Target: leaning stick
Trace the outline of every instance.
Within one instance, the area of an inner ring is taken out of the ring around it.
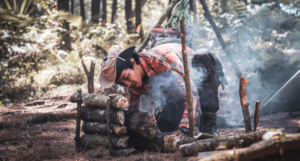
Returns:
[[[185,30],[184,20],[181,17],[180,19],[181,36],[182,46],[182,55],[184,68],[185,78],[186,93],[187,99],[188,108],[189,118],[189,136],[191,137],[195,136],[193,135],[194,129],[194,124],[193,107],[191,91],[191,88],[189,72],[188,61],[186,47]]]
[[[166,18],[170,15],[174,7],[179,1],[180,0],[172,0],[172,1],[169,5],[167,9],[164,14],[160,17],[159,21],[155,24],[157,24],[161,25]],[[150,32],[141,44],[137,50],[138,53],[142,51],[148,43],[150,39],[151,30]]]
[[[80,137],[80,122],[81,106],[82,100],[81,91],[82,93],[81,89],[78,89],[78,93],[77,106],[77,115],[76,126],[76,130],[75,139],[74,137],[76,144],[76,151],[79,152],[80,152],[80,142],[81,144]]]
[[[110,116],[110,99],[107,99],[107,112],[106,110],[107,114],[106,112],[107,116],[107,131],[108,137],[109,147],[109,151],[111,149],[112,145],[111,129]]]
[[[90,93],[94,93],[94,74],[95,66],[95,62],[91,60],[90,71],[88,71],[83,59],[82,60],[81,62],[86,75],[88,80],[88,92]]]
[[[258,122],[259,122],[260,108],[261,103],[262,102],[258,101],[257,100],[255,110],[254,125],[254,131],[256,131]]]

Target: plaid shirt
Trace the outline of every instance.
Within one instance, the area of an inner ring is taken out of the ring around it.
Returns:
[[[178,69],[184,73],[184,70],[182,60],[181,44],[165,44],[153,48],[145,52],[140,53],[140,59],[141,63],[140,64],[146,73],[150,80],[154,77],[166,72],[172,75],[176,82],[177,86],[179,90],[175,92],[176,94],[180,94],[185,100],[185,107],[182,120],[181,121],[179,127],[184,127],[189,128],[188,109],[186,98],[186,92],[184,79],[176,72],[169,69],[170,65]],[[142,94],[151,95],[149,88],[158,82],[148,85],[144,81],[141,89],[135,90],[129,89],[130,93],[127,89],[126,96],[129,100],[129,109],[138,109],[139,105],[140,95]],[[194,122],[195,124],[200,104],[198,93],[191,80],[191,86],[193,102]],[[191,68],[191,62],[194,51],[188,48],[187,49],[189,68]],[[169,94],[174,94],[174,88],[170,89],[164,89],[166,90],[170,90]],[[164,79],[154,79],[156,80],[164,82]],[[168,93],[164,93],[164,95],[168,95]]]

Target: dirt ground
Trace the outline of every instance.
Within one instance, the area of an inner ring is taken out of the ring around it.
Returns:
[[[120,160],[141,161],[145,160],[149,161],[172,160],[179,161],[188,160],[190,157],[182,157],[179,152],[166,154],[162,153],[153,153],[145,152],[136,154],[126,157],[112,157],[108,155],[108,151],[103,148],[96,148],[76,154],[75,151],[75,141],[74,141],[76,121],[73,119],[64,119],[60,121],[49,121],[44,123],[34,124],[26,123],[26,120],[37,114],[56,111],[57,112],[75,112],[76,105],[64,100],[53,99],[41,105],[32,105],[28,106],[22,105],[9,108],[4,108],[0,110],[0,160]],[[269,128],[285,128],[288,133],[295,133],[299,132],[300,126],[300,113],[295,113],[289,116],[289,113],[279,113],[261,117],[258,129]],[[220,135],[232,135],[244,133],[244,128],[240,127],[236,128],[218,128]]]

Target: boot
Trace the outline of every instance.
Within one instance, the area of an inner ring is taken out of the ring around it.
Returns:
[[[203,132],[206,133],[211,134],[217,136],[219,135],[217,129],[217,117],[216,113],[208,112],[204,112],[203,115],[203,123],[204,127],[203,128]]]

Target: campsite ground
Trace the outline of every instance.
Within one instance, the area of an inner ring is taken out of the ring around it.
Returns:
[[[125,157],[112,157],[108,155],[108,150],[101,148],[97,148],[82,152],[78,154],[75,153],[75,144],[74,140],[75,132],[75,127],[76,121],[73,119],[63,119],[60,121],[51,121],[34,124],[26,123],[26,120],[40,113],[46,113],[54,110],[58,112],[75,112],[76,105],[67,101],[68,97],[62,99],[51,99],[45,105],[18,106],[7,108],[3,108],[0,113],[0,122],[2,126],[0,132],[0,160],[132,160],[130,161],[141,160],[188,160],[190,157],[182,157],[179,152],[166,154],[162,153],[153,153],[145,152]],[[279,113],[261,117],[258,129],[269,128],[285,128],[287,132],[292,133],[299,132],[300,126],[300,113],[295,112],[290,117],[288,113]],[[244,128],[219,128],[220,135],[232,135],[244,133]]]

